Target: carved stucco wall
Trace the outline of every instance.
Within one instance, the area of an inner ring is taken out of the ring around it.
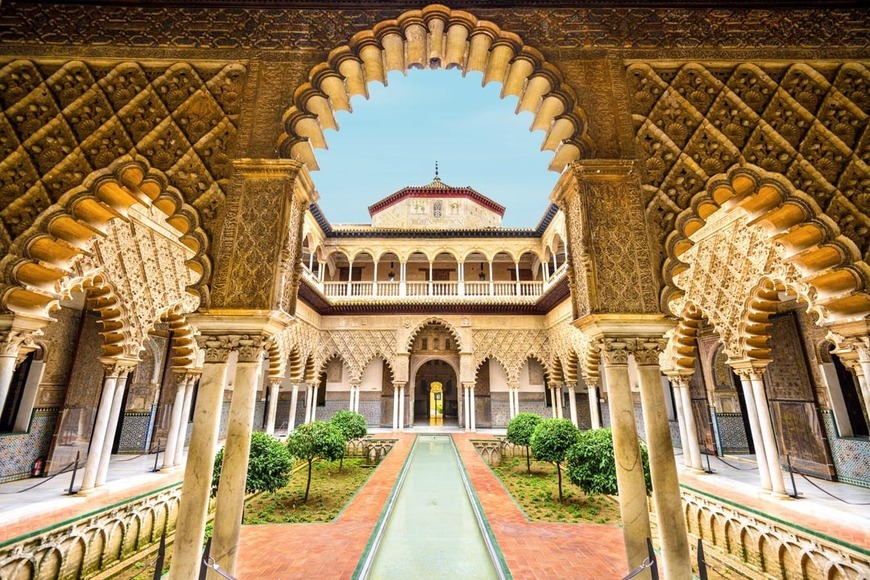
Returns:
[[[409,228],[442,229],[457,228],[463,229],[497,227],[501,222],[501,216],[468,199],[426,197],[428,198],[409,198],[396,203],[372,216],[372,225],[376,227],[393,228]]]

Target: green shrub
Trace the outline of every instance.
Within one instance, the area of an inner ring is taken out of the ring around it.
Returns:
[[[287,485],[289,481],[293,464],[292,458],[286,447],[277,439],[262,432],[252,432],[246,483],[246,493],[265,491],[273,492]],[[217,493],[224,452],[223,447],[216,455],[212,481],[212,496]]]
[[[610,428],[585,431],[581,432],[577,443],[568,451],[566,470],[569,480],[580,488],[587,494],[599,494],[614,495],[618,494],[612,432]],[[651,480],[647,448],[642,444],[640,447],[647,493],[651,490]]]
[[[568,451],[577,441],[580,432],[569,419],[543,419],[535,428],[532,435],[530,445],[532,452],[537,459],[555,464],[557,468],[559,493],[559,502],[563,501],[561,470],[561,464],[565,459]]]
[[[535,428],[543,419],[538,415],[531,413],[519,413],[509,422],[506,437],[509,442],[515,445],[520,445],[526,447],[527,471],[530,475],[530,466],[529,447],[531,443],[531,438]]]
[[[335,413],[330,421],[333,424],[340,430],[345,441],[345,452],[347,442],[367,436],[367,424],[365,418],[361,414],[348,410],[343,410]],[[340,470],[343,468],[343,460],[345,453],[343,452],[341,457]]]
[[[316,421],[299,426],[288,436],[287,445],[290,455],[298,459],[308,461],[308,477],[303,501],[307,501],[311,484],[312,467],[314,460],[319,458],[329,461],[337,460],[342,457],[346,445],[343,435],[337,426],[330,422]]]

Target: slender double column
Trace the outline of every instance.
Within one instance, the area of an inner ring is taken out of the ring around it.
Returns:
[[[170,580],[190,580],[198,577],[207,515],[215,453],[220,420],[220,412],[227,375],[227,361],[231,352],[237,343],[232,336],[200,336],[198,340],[200,348],[206,352],[194,413],[193,427],[179,504],[173,554],[169,575]]]
[[[90,447],[85,466],[80,493],[87,493],[104,482],[114,437],[115,429],[120,412],[126,376],[134,364],[130,361],[121,361],[114,359],[103,360],[104,372],[103,388],[92,435]],[[108,446],[108,454],[103,468],[103,455]],[[115,425],[112,425],[113,416]]]
[[[685,375],[675,375],[672,380],[676,393],[675,399],[678,403],[678,421],[682,421],[680,425],[681,437],[684,433],[685,439],[680,441],[684,444],[684,464],[688,467],[699,471],[703,470],[697,426],[691,401],[691,386],[690,377]]]
[[[678,424],[678,428],[683,454],[683,463],[686,468],[694,468],[692,455],[689,450],[689,444],[680,388],[679,384],[681,380],[688,380],[676,373],[668,374],[668,376],[673,392],[674,409]]]
[[[783,478],[780,455],[777,446],[763,380],[764,365],[754,360],[751,364],[741,365],[735,370],[740,377],[750,421],[760,474],[762,462],[766,463],[767,471],[767,482],[762,474],[762,487],[781,497],[787,497]],[[753,426],[753,412],[755,413],[757,426]],[[750,401],[752,401],[754,409],[750,410]]]
[[[509,418],[512,419],[520,412],[519,407],[519,401],[518,397],[519,391],[519,384],[515,382],[509,382],[508,385],[509,409]]]
[[[11,332],[7,334],[4,333],[5,340],[0,341],[0,411],[4,408],[8,395],[15,370],[18,363],[19,349],[21,340],[16,333]]]
[[[465,420],[464,427],[466,432],[474,431],[475,427],[475,408],[474,383],[468,382],[462,384],[463,391],[464,419]]]
[[[267,411],[267,418],[265,431],[267,434],[274,435],[276,425],[278,401],[280,394],[280,388],[283,378],[270,377],[269,388],[269,403]]]
[[[305,412],[305,416],[304,423],[306,424],[311,422],[314,420],[314,416],[313,407],[315,402],[314,395],[314,391],[315,387],[312,383],[308,383],[306,391]]]
[[[349,406],[349,410],[355,412],[359,412],[360,383],[352,383],[350,387]]]
[[[754,372],[750,365],[740,367],[733,367],[735,372],[739,377],[746,407],[747,416],[750,426],[750,431],[752,436],[762,489],[766,491],[772,491],[770,464],[767,456],[760,423],[760,414],[753,391],[751,376]]]
[[[247,472],[256,401],[257,386],[262,363],[264,339],[256,336],[248,336],[239,340],[238,357],[221,472],[218,488],[211,552],[218,566],[231,575],[235,574],[236,563],[247,476]]]
[[[620,508],[628,567],[631,571],[641,565],[647,556],[646,540],[651,537],[646,486],[643,470],[628,371],[629,345],[624,340],[607,338],[602,341],[601,356],[608,388],[610,419],[612,430]]]
[[[597,384],[587,381],[588,397],[590,412],[591,429],[601,429],[601,422],[598,391]]]
[[[164,453],[162,468],[169,469],[175,465],[176,451],[176,447],[181,437],[182,423],[182,417],[186,394],[188,389],[192,389],[193,384],[192,375],[188,374],[185,369],[180,369],[172,374],[176,385],[176,391],[171,414],[170,421]],[[181,438],[181,444],[183,447],[184,442]],[[187,423],[185,419],[184,423],[185,427]]]
[[[287,434],[291,433],[295,428],[296,419],[298,403],[298,397],[300,384],[294,382],[292,385],[291,402],[289,415],[288,419]]]
[[[571,420],[575,427],[579,428],[577,408],[576,405],[576,390],[574,384],[568,384],[569,402],[569,408],[570,416]]]
[[[657,519],[657,528],[661,546],[664,578],[671,579],[692,580],[692,568],[672,441],[665,407],[659,363],[659,353],[665,348],[666,340],[639,338],[630,343],[638,374],[652,482],[652,491]]]
[[[405,390],[406,382],[394,382],[393,385],[395,395],[397,399],[394,409],[398,409],[396,414],[396,418],[395,422],[397,430],[401,431],[405,429]]]
[[[178,434],[175,450],[175,456],[173,462],[173,466],[181,465],[184,456],[184,452],[189,422],[188,418],[191,417],[191,412],[193,404],[193,397],[197,383],[200,379],[200,374],[198,370],[195,374],[191,374],[185,394]]]

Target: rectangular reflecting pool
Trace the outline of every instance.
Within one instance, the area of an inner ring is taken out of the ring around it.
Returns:
[[[451,438],[443,435],[420,435],[416,440],[408,461],[400,477],[398,491],[385,511],[387,518],[384,525],[376,527],[371,548],[375,553],[367,555],[358,577],[378,579],[423,578],[455,578],[494,579],[508,577],[498,564],[497,547],[489,536],[485,536],[483,516],[472,502],[470,491]]]

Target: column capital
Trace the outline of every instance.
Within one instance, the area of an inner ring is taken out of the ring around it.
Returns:
[[[691,374],[679,373],[667,373],[666,376],[672,385],[678,388],[690,388],[692,376]]]
[[[275,386],[279,386],[283,383],[284,379],[284,377],[275,377],[269,376],[268,380],[270,387]]]
[[[462,384],[463,388],[471,390],[475,388],[476,384],[475,382],[462,382]]]
[[[404,388],[407,384],[407,381],[393,381],[392,384],[394,389],[400,389]]]
[[[667,345],[667,339],[661,338],[634,338],[626,341],[631,352],[638,366],[659,366],[659,356],[665,349]]]
[[[215,364],[226,363],[231,352],[238,351],[239,355],[238,361],[242,363],[255,363],[259,361],[265,345],[266,337],[255,335],[213,334],[201,335],[196,338],[199,348],[205,352],[205,362]]]
[[[29,331],[5,330],[0,333],[0,357],[17,357],[21,348],[29,346],[36,349],[36,345],[33,341],[33,336],[39,336],[43,334],[41,330]]]
[[[512,389],[519,389],[520,385],[519,381],[509,381],[507,382],[509,390]]]
[[[603,363],[607,366],[627,366],[629,354],[631,353],[630,344],[627,339],[619,338],[605,338],[600,341],[600,355]]]
[[[101,358],[100,361],[103,366],[106,376],[116,378],[125,378],[130,372],[134,370],[139,361],[117,358]]]
[[[760,380],[770,361],[754,360],[747,360],[745,361],[729,362],[728,364],[732,369],[741,379],[756,380]]]

